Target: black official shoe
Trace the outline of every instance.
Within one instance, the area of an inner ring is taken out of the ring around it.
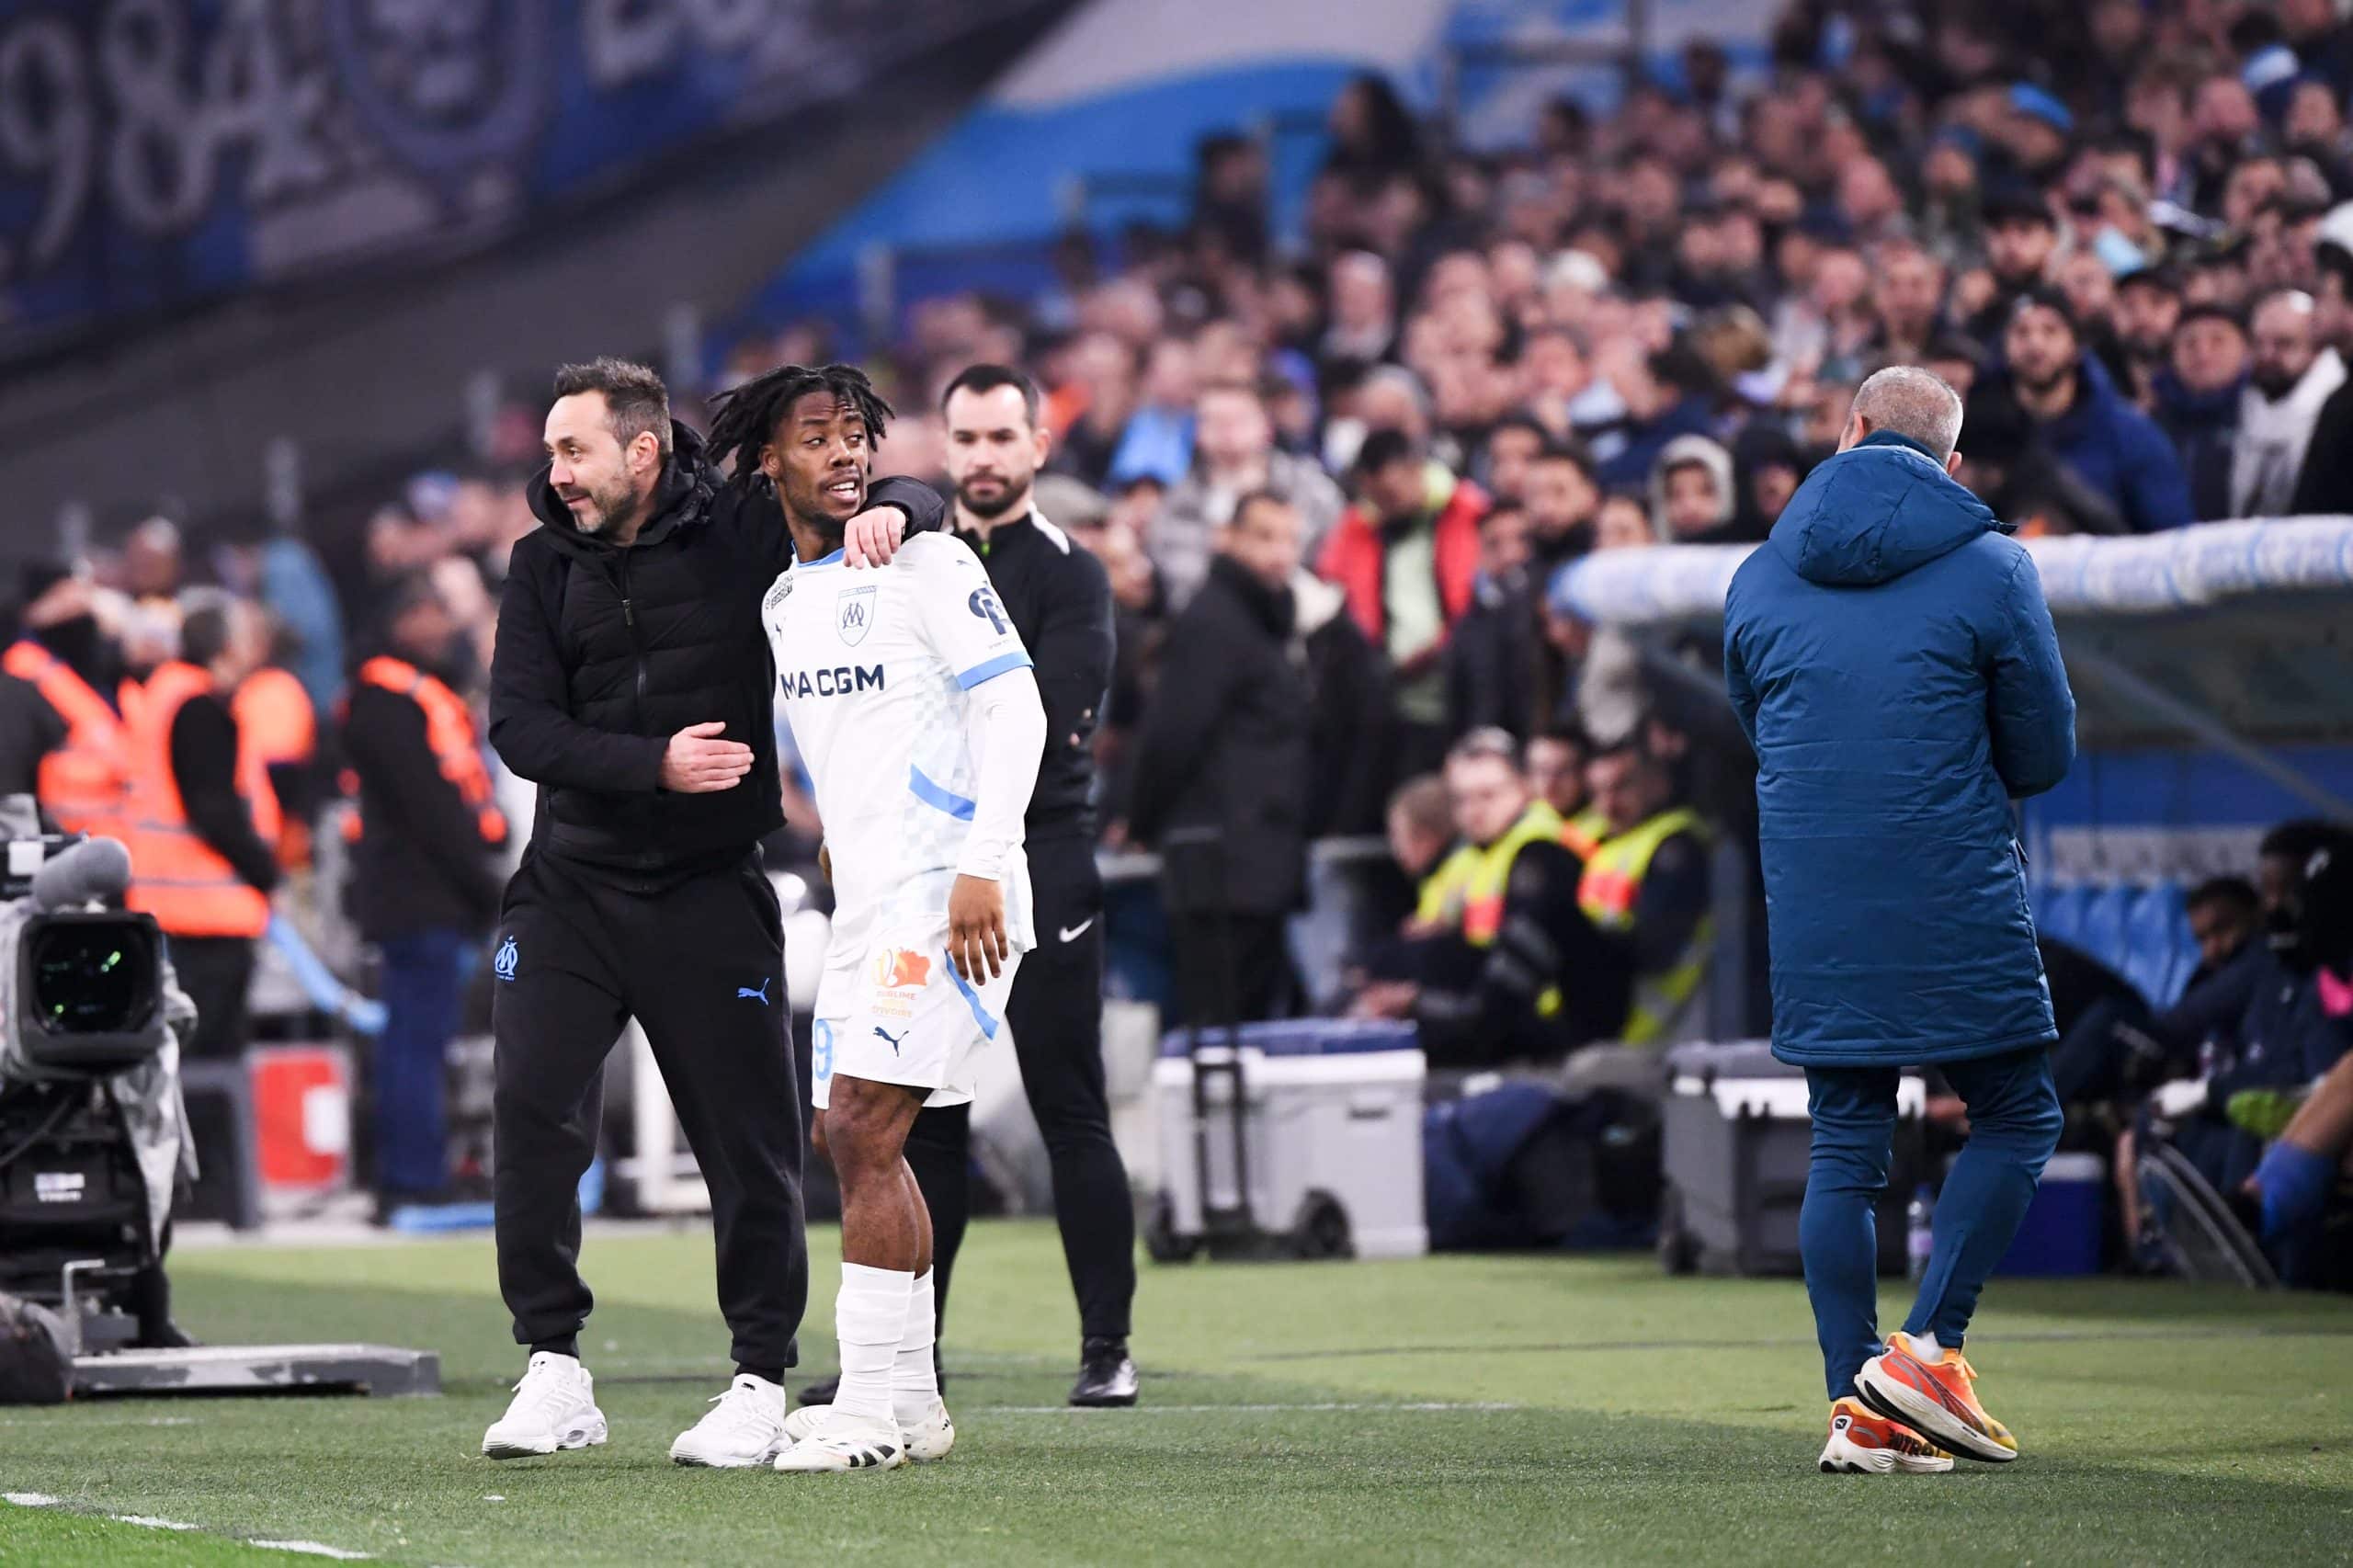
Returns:
[[[1088,1338],[1083,1342],[1081,1370],[1069,1396],[1068,1404],[1076,1407],[1129,1407],[1138,1403],[1139,1376],[1124,1338]]]

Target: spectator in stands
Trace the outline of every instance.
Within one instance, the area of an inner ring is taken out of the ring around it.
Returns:
[[[1319,358],[1328,379],[1350,368],[1361,369],[1391,359],[1395,342],[1395,301],[1389,266],[1378,255],[1357,250],[1338,257],[1330,267],[1331,320],[1319,346]]]
[[[1491,428],[1483,444],[1483,461],[1474,476],[1497,499],[1525,500],[1529,472],[1538,456],[1552,439],[1545,426],[1528,414],[1508,414]]]
[[[352,910],[362,936],[381,949],[386,1025],[375,1044],[370,1077],[377,1219],[382,1223],[402,1203],[436,1201],[449,1184],[444,1086],[447,1045],[459,1030],[465,973],[500,911],[507,824],[494,802],[474,713],[445,677],[460,630],[429,579],[421,575],[400,584],[384,608],[380,653],[359,665],[346,701],[340,740],[358,785],[350,889]]]
[[[1593,810],[1599,815],[1600,841],[1587,858],[1579,895],[1582,908],[1598,930],[1620,938],[1632,993],[1621,1036],[1628,1044],[1653,1045],[1688,1040],[1701,1021],[1697,1001],[1711,948],[1707,833],[1697,814],[1674,799],[1672,774],[1636,735],[1597,752],[1586,769]]]
[[[1730,540],[1737,504],[1732,455],[1720,443],[1703,436],[1689,436],[1670,442],[1662,452],[1649,481],[1651,520],[1661,540],[1671,543],[1717,543]]]
[[[1054,389],[1051,406],[1061,422],[1056,429],[1055,467],[1098,488],[1113,483],[1113,461],[1136,405],[1139,373],[1136,349],[1108,330],[1087,332],[1070,353],[1071,380]],[[1122,475],[1116,483],[1124,483],[1143,475]]]
[[[1525,476],[1532,568],[1540,583],[1570,560],[1594,547],[1593,528],[1602,498],[1591,457],[1583,447],[1568,442],[1548,442],[1536,454]]]
[[[1443,653],[1449,628],[1471,607],[1479,560],[1478,521],[1488,507],[1483,491],[1427,458],[1411,437],[1399,431],[1377,428],[1366,438],[1356,466],[1358,502],[1346,512],[1324,547],[1319,574],[1343,589],[1355,623],[1386,657],[1393,674],[1400,772],[1419,772],[1445,751],[1445,678]]]
[[[2353,382],[2339,387],[2322,406],[2307,458],[2289,509],[2296,515],[2353,515]],[[2315,326],[2318,338],[2342,358],[2353,352],[2353,251],[2335,240],[2324,240],[2315,245]]]
[[[1150,530],[1149,550],[1173,608],[1182,610],[1207,572],[1214,530],[1228,523],[1241,496],[1267,490],[1287,498],[1299,511],[1310,556],[1337,522],[1346,502],[1336,483],[1313,461],[1276,449],[1273,430],[1260,390],[1247,381],[1223,381],[1205,385],[1196,401],[1194,464],[1167,495]]]
[[[1527,731],[1533,718],[1533,681],[1537,659],[1538,618],[1534,599],[1540,587],[1532,579],[1529,517],[1524,506],[1508,499],[1498,501],[1480,521],[1481,560],[1472,604],[1456,624],[1446,651],[1448,723],[1452,741],[1475,729],[1500,728],[1518,736]]]
[[[2065,300],[2053,290],[2039,289],[2018,296],[2002,335],[2006,364],[1989,381],[2028,414],[2052,454],[2117,506],[2129,531],[2144,533],[2182,526],[2193,520],[2188,487],[2176,450],[2152,421],[2120,396],[2103,366],[2083,347]]]
[[[2242,392],[2232,465],[2231,516],[2242,517],[2285,516],[2294,499],[2324,404],[2347,381],[2347,369],[2335,349],[2316,344],[2313,297],[2298,290],[2281,290],[2258,302],[2252,319],[2253,356],[2248,384]]]
[[[1395,777],[1389,673],[1386,662],[1348,616],[1342,590],[1301,567],[1290,580],[1297,618],[1290,655],[1306,678],[1312,712],[1305,829],[1310,839],[1369,835],[1380,832],[1387,790]],[[1295,504],[1271,490],[1245,496],[1244,506],[1281,507],[1291,512],[1290,530],[1304,534]]]
[[[1865,357],[1880,362],[1915,363],[1922,358],[1940,327],[1947,278],[1945,267],[1925,248],[1910,240],[1894,240],[1880,248],[1872,274],[1870,300],[1875,330],[1865,347]]]
[[[1984,204],[1985,262],[1993,287],[1988,298],[1963,324],[1968,335],[1982,343],[2002,343],[2018,297],[2042,287],[2048,267],[2058,247],[2058,228],[2047,202],[2032,189],[2010,186],[1994,193]]]
[[[1605,486],[1637,485],[1645,482],[1661,451],[1678,436],[1710,433],[1712,424],[1711,403],[1714,388],[1711,370],[1690,349],[1677,347],[1660,350],[1644,358],[1631,360],[1612,375],[1625,378],[1617,389],[1628,411],[1620,442],[1614,453],[1601,460],[1595,477]]]
[[[1763,541],[1811,467],[1797,442],[1783,426],[1770,420],[1756,420],[1742,430],[1733,444],[1732,454],[1739,493],[1737,511],[1726,535],[1729,542]]]
[[[2211,304],[2183,310],[2173,337],[2169,364],[2152,378],[2155,417],[2181,455],[2196,518],[2205,522],[2231,517],[2230,482],[2243,397],[2246,394],[2250,358],[2245,330],[2235,315]]]
[[[2176,332],[2181,324],[2183,305],[2178,278],[2168,267],[2157,265],[2142,267],[2116,279],[2114,315],[2119,345],[2134,368],[2134,392],[2145,393],[2169,363]]]
[[[1136,750],[1125,835],[1162,853],[1180,993],[1190,1017],[1216,1019],[1229,995],[1240,1019],[1270,1017],[1288,1005],[1294,988],[1284,939],[1284,919],[1302,898],[1313,719],[1309,681],[1290,654],[1298,619],[1292,582],[1301,563],[1298,516],[1279,497],[1239,507],[1199,593],[1171,626],[1163,658],[1169,672],[1146,711]],[[1204,862],[1185,846],[1204,829],[1216,835],[1217,852]]]
[[[1115,484],[1137,475],[1151,475],[1165,485],[1175,485],[1191,465],[1198,363],[1193,344],[1182,338],[1161,338],[1150,350],[1142,381],[1140,404],[1130,417],[1109,463],[1109,480]]]
[[[1603,551],[1647,548],[1661,542],[1658,528],[1643,500],[1632,494],[1614,493],[1603,500],[1594,526],[1594,551]]]

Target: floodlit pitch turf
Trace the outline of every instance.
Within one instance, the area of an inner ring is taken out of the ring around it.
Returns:
[[[601,1302],[585,1346],[614,1440],[589,1453],[492,1465],[475,1449],[521,1366],[495,1298],[487,1239],[338,1249],[229,1248],[186,1255],[175,1266],[186,1322],[219,1340],[371,1338],[439,1348],[448,1392],[434,1400],[276,1399],[116,1402],[0,1414],[0,1493],[54,1496],[52,1506],[0,1506],[0,1562],[142,1564],[289,1562],[243,1541],[298,1542],[412,1564],[825,1563],[1691,1562],[2283,1562],[2353,1561],[2353,1302],[2155,1285],[1996,1283],[1972,1344],[1988,1404],[2022,1436],[2024,1460],[1918,1479],[1816,1474],[1825,1409],[1802,1291],[1795,1281],[1666,1281],[1646,1258],[1449,1258],[1378,1265],[1145,1267],[1136,1341],[1148,1404],[1135,1413],[1063,1410],[1076,1327],[1051,1226],[976,1225],[957,1282],[949,1363],[961,1444],[946,1464],[878,1475],[801,1477],[676,1470],[664,1455],[727,1373],[704,1233],[592,1234],[585,1256]],[[833,1268],[819,1265],[807,1359],[830,1363]],[[200,1527],[183,1533],[108,1521],[126,1514]]]

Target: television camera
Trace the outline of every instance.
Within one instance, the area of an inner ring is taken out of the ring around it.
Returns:
[[[76,1394],[353,1390],[383,1393],[438,1393],[438,1357],[432,1352],[362,1344],[197,1346],[172,1328],[163,1264],[176,1192],[197,1173],[181,1088],[178,1053],[198,1016],[171,971],[167,940],[152,917],[118,907],[131,880],[130,856],[118,841],[42,835],[33,801],[17,796],[0,801],[0,1291],[51,1310],[63,1323]]]

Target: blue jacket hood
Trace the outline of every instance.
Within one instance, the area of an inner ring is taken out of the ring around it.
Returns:
[[[1769,543],[1799,575],[1818,585],[1867,587],[1889,582],[1951,552],[1986,531],[2005,531],[1989,508],[1951,478],[1920,443],[1890,432],[1875,432],[1858,446],[1824,461],[1809,475],[1771,531]]]

